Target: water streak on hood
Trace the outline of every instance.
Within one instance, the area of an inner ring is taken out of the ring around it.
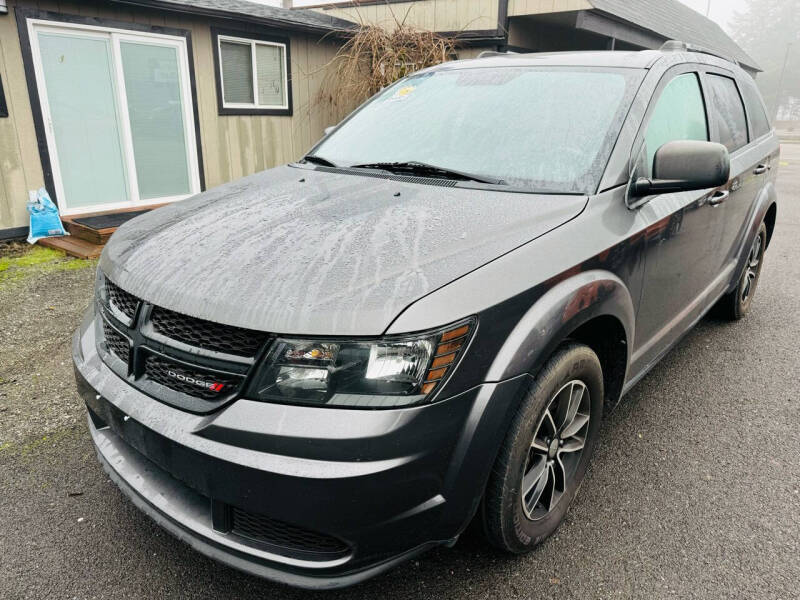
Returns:
[[[100,268],[120,287],[152,303],[193,316],[237,326],[280,333],[328,335],[376,335],[382,333],[405,307],[462,275],[539,236],[577,215],[587,203],[584,196],[550,196],[441,187],[301,169],[285,166],[256,174],[135,218],[118,229],[103,251]]]

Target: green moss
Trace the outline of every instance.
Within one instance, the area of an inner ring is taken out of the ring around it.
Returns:
[[[97,260],[79,259],[71,259],[59,264],[58,270],[68,271],[86,269],[84,268],[92,267],[96,266]]]
[[[22,268],[37,265],[62,259],[65,257],[64,252],[49,248],[33,245],[29,251],[21,256],[9,259],[15,267]]]
[[[85,260],[68,257],[62,251],[35,245],[21,256],[0,258],[0,286],[2,286],[25,279],[32,276],[62,271],[70,271],[93,267],[97,264],[95,260]]]
[[[7,442],[0,444],[0,452],[4,452],[13,456],[30,456],[36,454],[42,447],[55,445],[68,438],[81,435],[82,431],[80,427],[74,425],[70,425],[60,429],[49,432],[47,434],[34,437],[20,443]]]

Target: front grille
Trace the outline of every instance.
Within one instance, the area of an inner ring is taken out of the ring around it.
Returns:
[[[231,399],[241,388],[258,351],[272,339],[269,333],[226,325],[189,316],[151,304],[124,290],[105,277],[103,284],[101,319],[103,329],[101,339],[97,340],[101,356],[118,375],[126,377],[131,385],[168,404],[190,412],[206,413]],[[118,361],[124,362],[127,368],[123,371]]]
[[[349,550],[348,546],[340,540],[331,536],[309,530],[258,514],[249,512],[236,507],[232,507],[232,532],[256,542],[263,543],[293,551],[328,555],[329,558],[346,554]]]
[[[154,329],[159,333],[167,337],[189,345],[213,351],[246,357],[254,357],[258,350],[268,337],[266,333],[242,328],[225,325],[189,316],[159,307],[154,307],[150,318]]]
[[[175,391],[191,396],[208,400],[218,400],[234,392],[240,385],[242,378],[234,375],[221,374],[194,368],[189,368],[156,355],[149,355],[145,362],[145,376],[150,380]]]
[[[134,296],[118,287],[106,278],[105,282],[107,294],[110,303],[131,320],[134,318],[135,313],[139,300]]]
[[[130,345],[126,338],[120,334],[104,321],[103,322],[103,326],[105,341],[106,345],[110,352],[127,364],[129,362],[130,352]]]

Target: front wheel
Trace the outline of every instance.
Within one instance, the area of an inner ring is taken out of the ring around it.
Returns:
[[[482,507],[483,528],[488,541],[500,549],[515,553],[529,552],[556,530],[576,493],[587,468],[600,424],[604,394],[602,369],[596,354],[587,346],[570,342],[557,351],[549,360],[535,380],[519,407],[501,448],[488,484]]]
[[[765,253],[767,238],[767,231],[766,226],[763,221],[750,248],[744,271],[736,288],[721,298],[717,306],[717,312],[720,317],[730,320],[738,320],[744,317],[749,310],[759,280]]]

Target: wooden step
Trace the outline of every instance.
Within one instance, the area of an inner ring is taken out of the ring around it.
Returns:
[[[99,245],[104,245],[115,231],[118,227],[112,227],[97,229],[77,222],[73,220],[78,218],[139,211],[144,210],[151,210],[166,205],[163,203],[159,203],[150,205],[103,211],[62,217],[62,221],[66,229],[73,237],[84,240],[92,244]]]
[[[103,248],[103,244],[95,244],[86,240],[71,236],[63,236],[61,237],[53,237],[40,239],[37,243],[43,246],[64,251],[67,255],[83,259],[94,259],[99,257]]]
[[[100,229],[94,229],[77,222],[64,218],[63,223],[69,233],[76,238],[84,240],[93,244],[102,245],[106,243],[113,232],[116,231],[116,227]]]

